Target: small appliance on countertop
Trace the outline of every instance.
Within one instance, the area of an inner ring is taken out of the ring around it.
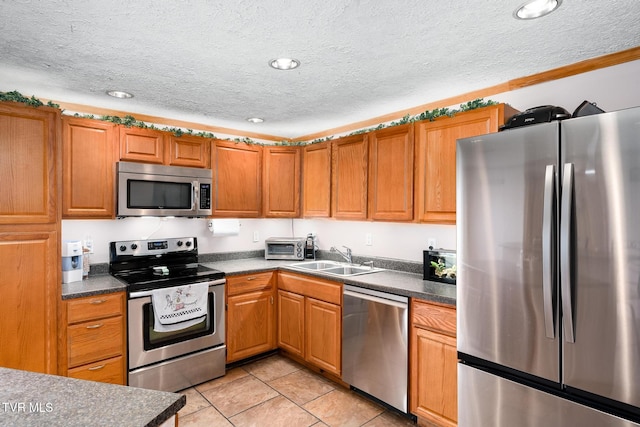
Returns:
[[[270,237],[265,240],[265,260],[305,260],[305,249],[306,239],[302,237]]]
[[[83,277],[83,252],[82,243],[79,241],[74,241],[66,240],[62,242],[62,249],[61,253],[62,257],[62,271],[63,283],[69,283],[77,281],[82,281]]]
[[[311,233],[307,235],[307,237],[305,241],[304,256],[305,259],[315,260],[316,258],[315,236]]]
[[[434,250],[431,246],[430,249],[423,252],[423,260],[424,266],[423,279],[427,280],[452,284],[456,284],[457,269],[456,260],[456,251],[440,249]]]

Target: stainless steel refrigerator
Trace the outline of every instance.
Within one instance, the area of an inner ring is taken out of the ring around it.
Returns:
[[[528,126],[479,137],[457,140],[457,277],[459,427],[528,426],[639,426],[640,414],[640,107],[621,111]]]

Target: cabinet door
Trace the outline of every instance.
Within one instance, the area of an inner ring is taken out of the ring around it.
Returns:
[[[214,193],[213,215],[229,217],[259,217],[261,213],[261,193],[262,147],[248,144],[219,141],[215,141],[212,147],[212,165]]]
[[[369,134],[369,176],[368,191],[369,217],[375,220],[412,220],[414,212],[413,203],[414,138],[413,125],[408,124],[375,131]]]
[[[263,183],[264,187],[263,196],[263,212],[266,217],[298,217],[300,213],[300,149],[297,147],[267,147],[266,145],[263,149],[264,163],[264,169]]]
[[[456,342],[455,338],[430,331],[425,329],[412,327],[413,341],[411,355],[411,412],[437,425],[453,427],[457,425],[457,361]]]
[[[325,370],[333,373],[337,375],[341,375],[341,324],[342,319],[340,306],[311,298],[307,297],[305,303],[305,360]]]
[[[276,348],[275,339],[275,307],[273,290],[268,290],[232,296],[228,297],[227,310],[227,363],[243,359]]]
[[[341,138],[332,142],[332,185],[331,189],[332,201],[332,217],[339,219],[367,219],[367,177],[368,155],[367,135],[362,134]]]
[[[210,164],[210,148],[211,140],[201,137],[190,135],[183,135],[179,137],[169,133],[166,136],[168,141],[169,153],[168,165],[193,167],[208,168]]]
[[[115,191],[114,164],[117,157],[117,140],[116,125],[106,122],[70,117],[63,117],[63,194],[62,199],[63,207],[62,218],[113,218],[115,214]]]
[[[58,259],[59,243],[58,233],[54,231],[48,232],[4,232],[0,228],[0,259],[5,266],[0,273],[0,292],[3,308],[0,312],[0,366],[16,369],[52,374],[56,374],[56,346],[57,342],[56,331],[56,301],[59,294],[59,263]]]
[[[144,162],[148,163],[165,164],[165,159],[164,132],[152,129],[134,128],[128,128],[121,125],[119,128],[120,152],[120,160]]]
[[[325,142],[304,146],[303,151],[303,211],[302,213],[304,217],[329,217],[331,214],[331,148],[332,146],[330,142]]]
[[[286,291],[278,290],[278,306],[277,304],[278,317],[277,321],[278,325],[278,336],[277,343],[279,347],[301,358],[304,358],[304,333],[305,309],[304,296]]]
[[[2,186],[0,193],[0,224],[13,224],[44,223],[55,224],[58,218],[59,200],[58,186],[59,180],[57,162],[59,158],[59,111],[46,107],[35,108],[0,102],[0,182]]]
[[[456,216],[456,139],[480,135],[498,131],[498,127],[504,123],[504,103],[459,114],[452,118],[440,118],[433,122],[425,121],[415,123],[417,177],[415,186],[416,190],[415,198],[417,206],[417,217],[419,221],[448,224],[454,224]]]

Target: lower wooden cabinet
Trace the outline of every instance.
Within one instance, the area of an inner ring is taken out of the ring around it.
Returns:
[[[411,330],[410,377],[411,381],[410,392],[410,412],[438,426],[457,426],[457,360],[456,337],[456,314],[455,309],[412,299],[411,308]]]
[[[323,370],[336,375],[341,376],[342,298],[342,283],[325,280],[288,272],[280,272],[278,278],[278,346],[296,356]]]
[[[276,348],[275,329],[275,281],[273,272],[264,273],[234,276],[227,276],[227,316],[226,321],[227,363],[239,360],[271,350]]]
[[[63,322],[61,340],[64,344],[60,346],[59,365],[59,373],[66,376],[88,380],[126,385],[126,349],[125,292],[109,294],[85,297],[63,301],[63,307],[61,313]]]

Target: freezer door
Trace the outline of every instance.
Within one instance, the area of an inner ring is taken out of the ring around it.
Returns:
[[[480,426],[503,427],[566,427],[570,426],[591,427],[636,427],[640,425],[539,390],[534,389],[459,363],[458,368],[458,398],[459,402],[458,427],[476,427]]]
[[[562,250],[569,249],[568,261],[561,265],[563,307],[565,312],[564,327],[569,342],[573,331],[573,342],[564,343],[564,382],[571,387],[635,406],[640,408],[640,107],[618,112],[573,119],[562,123],[563,153],[563,164],[572,165],[574,178],[572,223],[569,236],[561,236]]]
[[[457,244],[458,276],[457,281],[458,351],[555,382],[560,381],[560,363],[558,329],[557,281],[554,277],[555,236],[554,232],[557,174],[559,123],[546,123],[484,136],[459,140],[457,147]]]

